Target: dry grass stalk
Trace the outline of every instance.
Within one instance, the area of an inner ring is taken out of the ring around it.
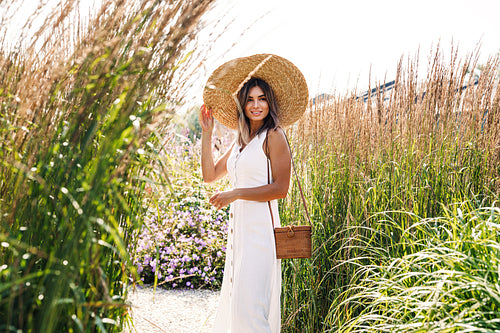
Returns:
[[[175,78],[177,62],[183,57],[184,48],[178,46],[187,44],[194,36],[192,32],[200,17],[210,7],[211,1],[176,1],[172,2],[144,1],[137,2],[105,0],[100,9],[89,21],[89,31],[83,32],[77,0],[59,2],[54,11],[47,16],[39,29],[28,39],[28,31],[39,18],[38,14],[45,3],[40,1],[39,7],[24,26],[17,48],[19,52],[9,52],[6,46],[0,56],[0,67],[2,71],[0,86],[5,88],[0,97],[0,102],[7,106],[4,110],[4,118],[15,130],[2,133],[1,138],[4,142],[11,141],[15,147],[14,151],[23,151],[30,138],[37,138],[38,149],[48,148],[47,134],[53,132],[68,115],[67,111],[80,114],[82,123],[91,116],[90,110],[95,103],[110,104],[120,96],[96,94],[90,99],[81,99],[89,94],[77,93],[97,81],[102,82],[116,71],[117,64],[126,64],[128,75],[122,75],[117,83],[125,89],[134,89],[134,81],[139,80],[152,84],[142,84],[135,93],[138,100],[154,99],[159,104],[169,101],[175,103],[182,94],[181,89],[172,89],[171,84]],[[48,98],[56,88],[59,95],[55,98]],[[141,130],[147,131],[154,127],[154,122]],[[158,113],[158,122],[168,113]],[[16,9],[13,2],[7,9]],[[34,162],[27,161],[28,167]]]
[[[446,64],[438,48],[430,59],[427,77],[423,81],[417,77],[418,62],[409,60],[405,69],[400,60],[393,89],[388,92],[378,89],[373,96],[369,95],[366,102],[352,95],[336,96],[321,104],[312,105],[295,129],[300,142],[312,144],[311,154],[317,153],[326,159],[333,155],[339,157],[347,156],[351,165],[357,161],[375,163],[381,154],[389,149],[395,140],[402,143],[401,147],[409,147],[413,144],[420,155],[425,154],[429,151],[429,144],[437,146],[451,137],[461,145],[466,145],[470,142],[474,142],[490,152],[495,158],[491,160],[492,165],[499,162],[498,146],[500,142],[499,123],[500,119],[498,79],[497,74],[499,63],[499,57],[489,59],[478,77],[474,77],[474,70],[477,65],[477,57],[471,54],[463,60],[459,59],[457,50],[453,50],[450,62]]]

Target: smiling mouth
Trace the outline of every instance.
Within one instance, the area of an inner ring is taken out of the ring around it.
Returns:
[[[263,112],[261,111],[251,111],[251,114],[255,115],[259,115]]]

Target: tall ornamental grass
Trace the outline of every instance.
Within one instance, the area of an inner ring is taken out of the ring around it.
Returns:
[[[300,123],[289,130],[296,162],[305,190],[314,223],[313,236],[314,251],[311,259],[283,261],[283,332],[391,331],[405,331],[410,328],[424,332],[426,328],[417,323],[442,321],[445,312],[455,319],[466,318],[480,302],[486,304],[472,321],[464,319],[464,327],[483,321],[489,323],[475,328],[499,325],[493,319],[497,312],[497,300],[486,300],[498,296],[496,289],[486,292],[486,288],[498,288],[498,270],[493,270],[498,254],[498,234],[488,231],[487,239],[476,247],[473,243],[474,233],[484,229],[482,220],[497,224],[498,214],[487,215],[483,212],[497,212],[500,183],[500,93],[498,89],[498,57],[490,58],[479,73],[475,70],[478,58],[473,54],[460,60],[455,50],[447,61],[439,50],[430,55],[426,77],[418,77],[418,62],[410,59],[407,63],[400,62],[392,90],[377,89],[361,99],[355,92],[344,95],[334,95],[320,103],[312,104]],[[305,222],[304,213],[295,185],[281,207],[283,223]],[[451,212],[468,203],[470,207],[462,210],[463,218],[455,218]],[[420,309],[428,297],[437,303]],[[437,314],[435,304],[450,303]],[[469,280],[459,284],[459,276],[469,274]],[[454,282],[447,284],[445,274],[453,276]],[[439,285],[443,293],[432,299]],[[428,274],[424,277],[417,276],[419,271]],[[489,280],[480,285],[472,281]]]
[[[409,217],[415,222],[407,230],[400,230],[411,250],[402,252],[399,256],[391,255],[383,248],[379,248],[379,256],[370,256],[370,262],[356,269],[360,277],[355,285],[351,285],[350,295],[333,307],[330,314],[332,322],[337,321],[344,316],[341,310],[345,307],[357,308],[357,315],[342,321],[335,330],[342,332],[496,332],[500,326],[500,242],[500,208],[491,206],[487,207],[481,202],[461,202],[450,206],[442,217],[418,219],[414,216]],[[400,227],[389,213],[385,212],[373,218],[379,223],[385,221],[396,228]],[[381,265],[375,265],[377,260],[383,260]]]
[[[78,10],[78,1],[62,1],[44,18],[42,10],[36,11],[26,24],[17,46],[1,37],[0,68],[0,183],[0,332],[55,332],[120,331],[127,320],[128,307],[125,300],[130,278],[135,279],[136,273],[127,252],[127,247],[140,228],[145,186],[154,163],[146,153],[154,150],[164,133],[164,126],[179,101],[183,72],[191,50],[187,47],[211,1],[105,1],[88,22]],[[3,24],[22,2],[2,3]],[[39,31],[32,30],[42,21]]]

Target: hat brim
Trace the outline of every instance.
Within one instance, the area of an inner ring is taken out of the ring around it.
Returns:
[[[281,57],[270,54],[259,54],[252,56],[234,59],[218,67],[209,78],[203,92],[203,99],[206,106],[212,110],[214,116],[220,123],[229,128],[236,129],[238,125],[238,118],[237,93],[251,77],[260,78],[270,85],[274,92],[278,108],[278,118],[281,126],[287,126],[292,124],[302,116],[308,104],[308,91],[307,84],[303,75],[298,68],[289,61]]]

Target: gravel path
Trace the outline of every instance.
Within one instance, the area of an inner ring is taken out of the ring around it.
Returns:
[[[211,332],[212,327],[218,302],[219,292],[204,290],[166,290],[157,288],[155,293],[152,288],[138,288],[134,291],[129,293],[129,301],[132,305],[132,316],[135,328],[123,332],[125,333],[184,333],[201,332],[199,333]]]

